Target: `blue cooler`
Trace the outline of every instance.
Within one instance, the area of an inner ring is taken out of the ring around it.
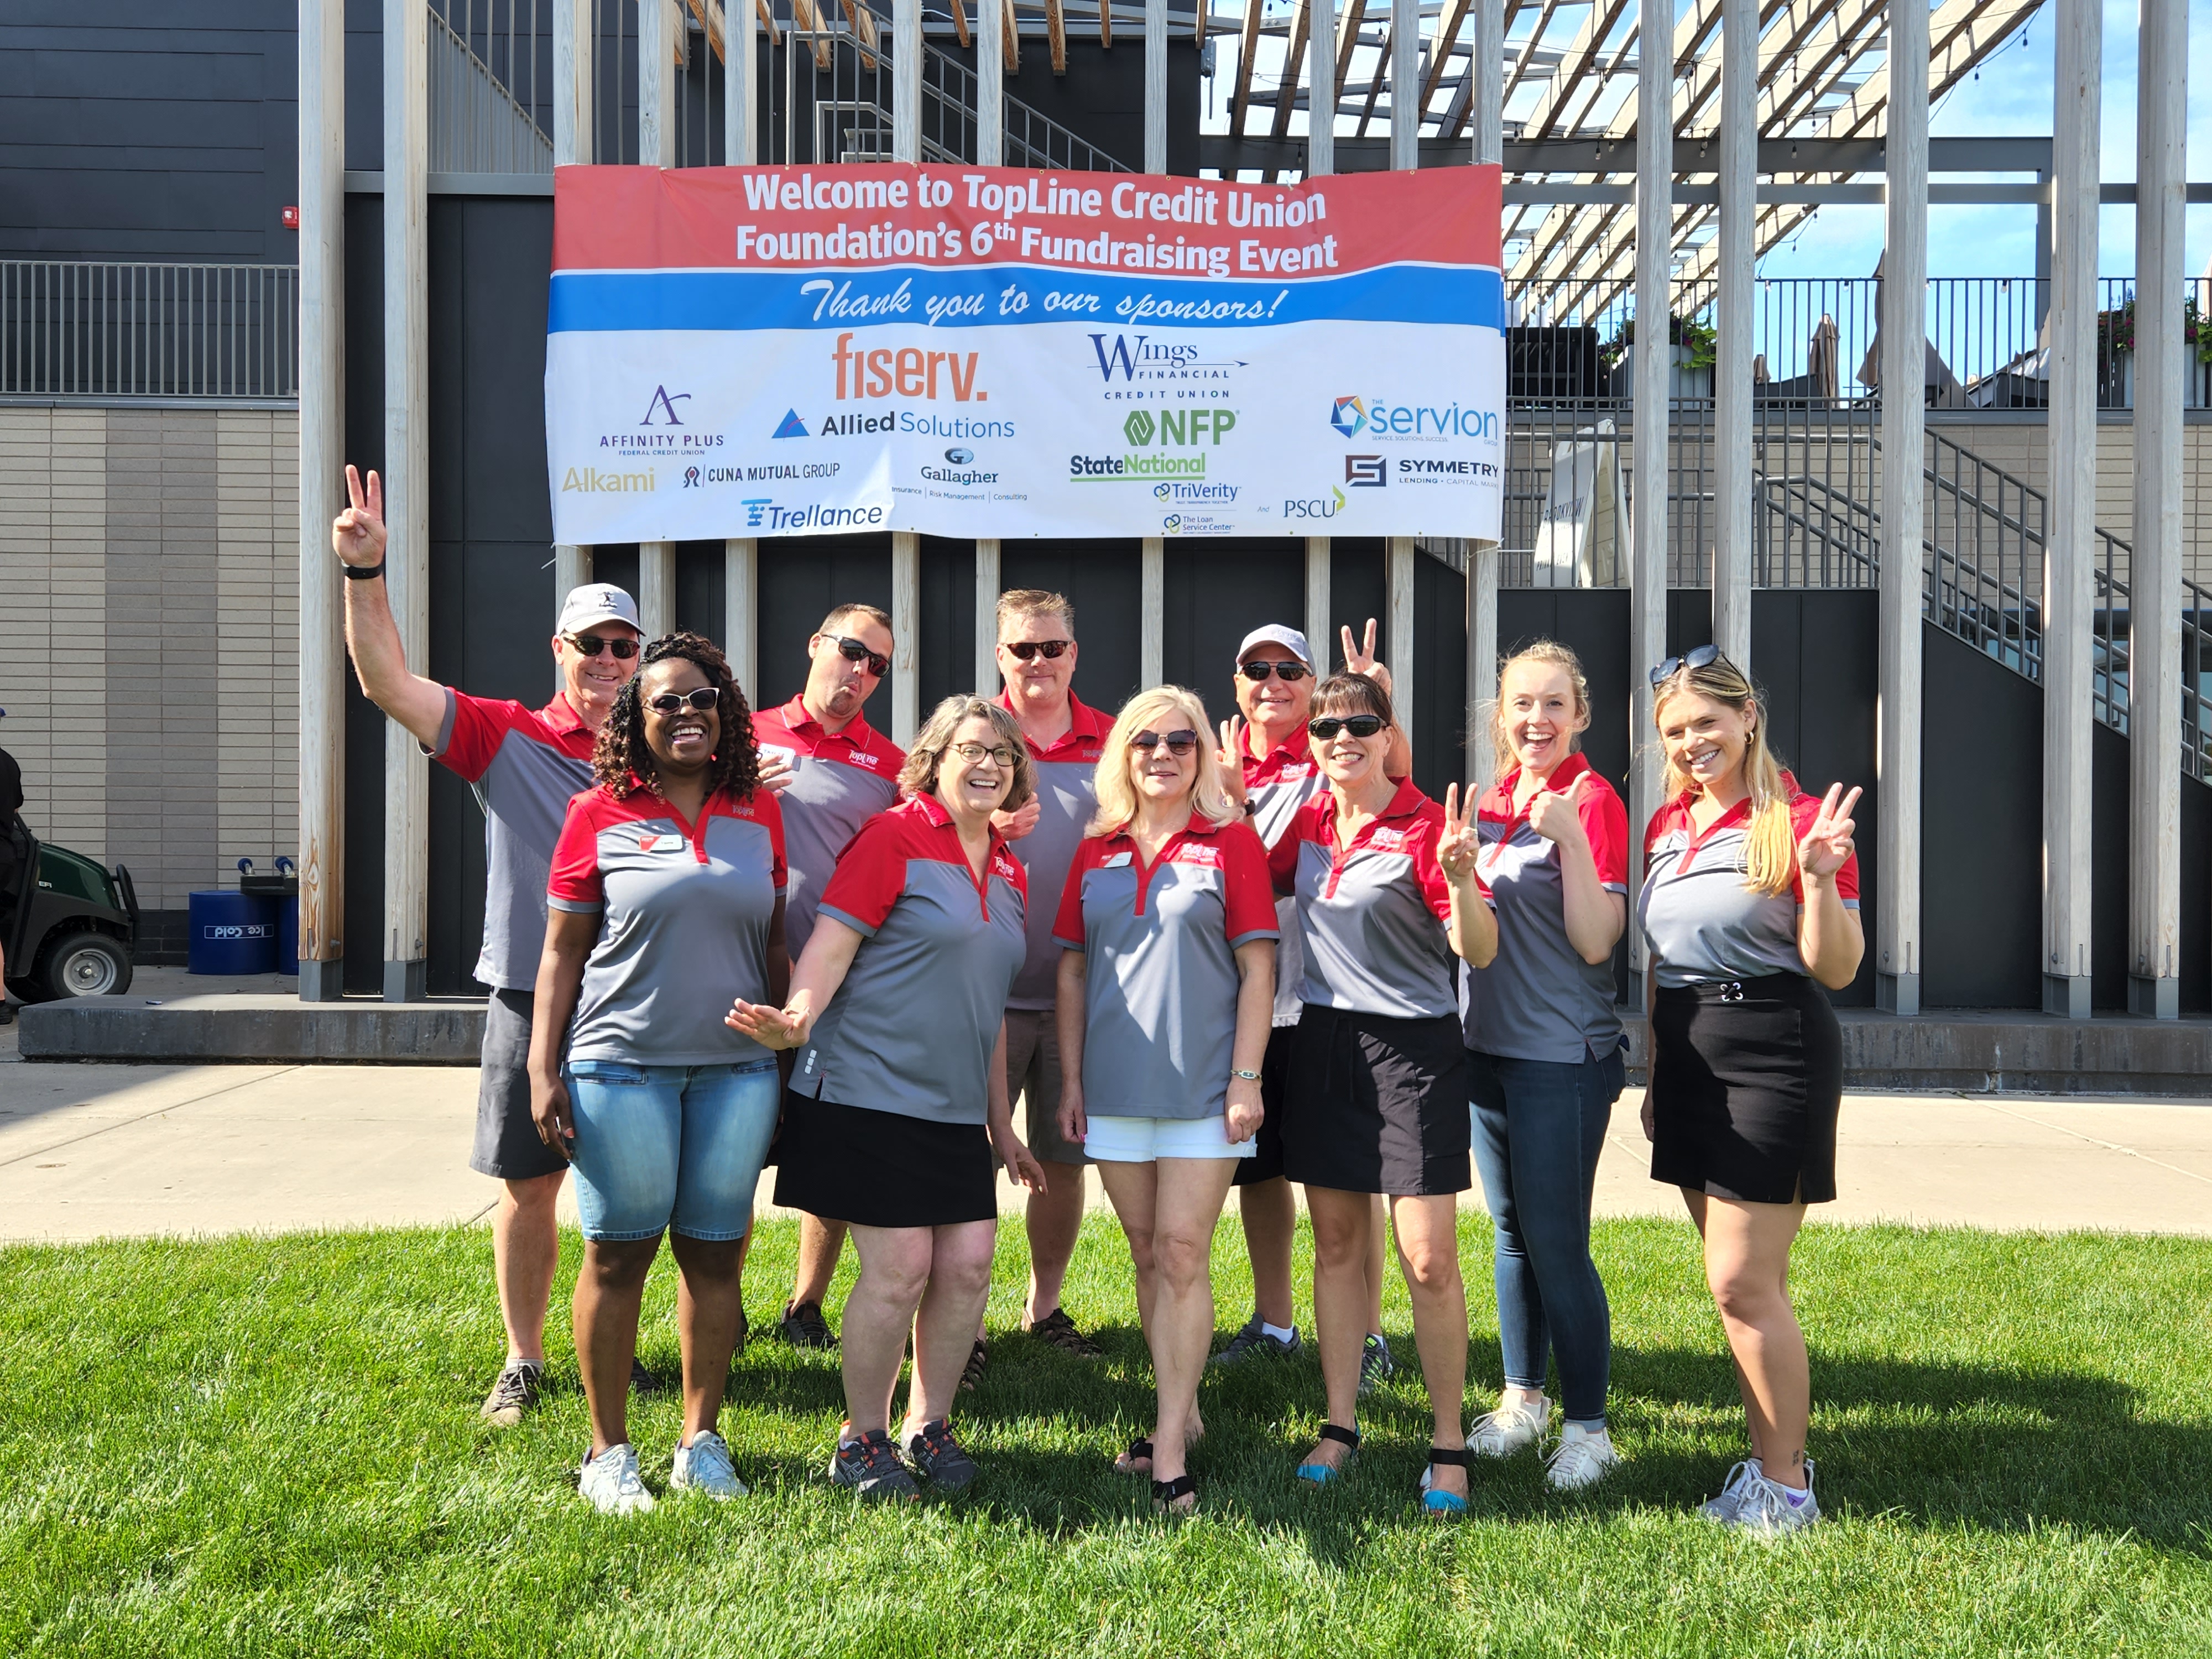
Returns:
[[[272,973],[277,969],[279,923],[270,900],[230,890],[194,890],[188,895],[188,968],[195,975],[245,975]]]
[[[295,976],[298,970],[298,884],[294,865],[290,858],[279,856],[276,861],[277,875],[260,876],[254,875],[251,859],[240,859],[240,893],[262,905],[265,917],[277,930],[270,971]]]

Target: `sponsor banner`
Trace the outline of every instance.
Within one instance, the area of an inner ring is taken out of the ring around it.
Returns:
[[[1498,168],[1466,167],[1328,177],[1285,187],[1159,177],[903,165],[668,170],[597,166],[558,169],[545,393],[555,540],[579,544],[902,530],[960,538],[1346,534],[1496,538],[1501,517],[1504,393]]]

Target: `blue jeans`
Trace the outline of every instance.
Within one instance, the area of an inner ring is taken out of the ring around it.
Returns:
[[[573,1062],[565,1069],[575,1127],[574,1164],[581,1228],[587,1240],[626,1241],[655,1238],[665,1230],[707,1242],[741,1239],[749,1231],[756,1188],[777,1121],[781,1092],[775,1061],[764,1059],[739,1065],[652,1067],[593,1059]]]
[[[1586,1423],[1603,1419],[1609,1378],[1610,1330],[1607,1296],[1589,1247],[1594,1182],[1611,1108],[1625,1085],[1624,1060],[1617,1049],[1574,1065],[1470,1054],[1474,1153],[1496,1230],[1494,1271],[1505,1381],[1517,1389],[1541,1389],[1553,1352],[1557,1352],[1565,1419]]]

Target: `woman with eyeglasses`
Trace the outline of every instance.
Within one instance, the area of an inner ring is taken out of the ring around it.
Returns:
[[[948,1417],[987,1298],[996,1233],[995,1165],[1035,1191],[1043,1173],[1012,1127],[1004,1062],[1006,995],[1026,952],[1024,872],[993,824],[994,812],[1019,810],[1032,789],[1030,761],[1012,714],[976,696],[958,695],[942,702],[915,739],[900,776],[902,803],[869,819],[838,861],[781,1006],[740,999],[726,1017],[730,1026],[774,1049],[799,1049],[788,1092],[775,1203],[848,1224],[861,1269],[846,1304],[840,1346],[848,1413],[829,1472],[832,1481],[870,1499],[917,1498],[916,1472],[942,1492],[965,1488],[979,1472]],[[910,1337],[915,1364],[902,1442],[890,1438],[890,1402]]]
[[[1197,1504],[1186,1448],[1203,1432],[1195,1398],[1214,1323],[1208,1267],[1212,1241],[1237,1163],[1252,1155],[1262,1111],[1260,1079],[1273,1017],[1276,910],[1265,846],[1224,789],[1198,696],[1177,686],[1138,693],[1115,720],[1095,773],[1098,808],[1076,851],[1058,910],[1054,935],[1060,946],[1056,1011],[1061,1072],[1060,1132],[1092,1159],[1133,1249],[1141,1322],[1153,1358],[1158,1403],[1153,1434],[1133,1440],[1117,1467],[1151,1476],[1156,1509],[1187,1514]]]
[[[1568,1491],[1595,1482],[1619,1462],[1605,1421],[1610,1358],[1609,1306],[1589,1246],[1590,1214],[1600,1152],[1626,1074],[1612,960],[1625,925],[1628,821],[1620,797],[1577,750],[1592,714],[1587,683],[1575,653],[1553,641],[1539,641],[1517,652],[1501,670],[1492,735],[1498,776],[1478,803],[1479,870],[1496,915],[1500,943],[1495,961],[1467,975],[1464,1034],[1469,1054],[1475,1157],[1495,1228],[1493,1262],[1505,1385],[1498,1408],[1476,1420],[1468,1446],[1474,1454],[1501,1457],[1540,1443],[1549,1424],[1547,1373],[1556,1352],[1565,1419],[1546,1472],[1553,1487]]]
[[[677,633],[647,647],[639,674],[623,685],[596,743],[596,787],[573,799],[550,865],[546,939],[538,975],[529,1064],[534,1120],[544,1145],[573,1163],[585,1252],[574,1296],[572,1322],[593,1436],[578,1480],[581,1494],[605,1514],[651,1509],[625,1415],[644,1284],[665,1231],[678,1266],[684,1422],[668,1484],[726,1499],[745,1492],[716,1424],[742,1320],[738,1273],[756,1188],[779,1112],[775,1057],[722,1019],[732,997],[780,1000],[790,971],[783,936],[785,868],[781,813],[772,792],[758,787],[758,759],[745,701],[720,651],[702,637]]]
[[[1645,875],[1637,906],[1650,960],[1650,1070],[1643,1115],[1656,1180],[1679,1186],[1703,1239],[1706,1273],[1735,1363],[1751,1449],[1703,1514],[1767,1538],[1800,1530],[1819,1518],[1811,1461],[1805,1456],[1810,1395],[1807,1352],[1786,1286],[1790,1254],[1808,1205],[1835,1199],[1834,1148],[1842,1085],[1840,1030],[1826,994],[1853,981],[1863,953],[1851,814],[1861,792],[1835,785],[1820,800],[1800,791],[1771,749],[1763,702],[1745,675],[1710,645],[1663,662],[1650,675],[1668,793],[1644,833]]]
[[[1388,1196],[1434,1423],[1420,1502],[1431,1515],[1464,1514],[1468,1505],[1462,1403],[1469,1329],[1456,1244],[1456,1195],[1471,1186],[1468,1094],[1452,956],[1484,966],[1495,954],[1498,931],[1476,878],[1472,814],[1460,816],[1455,785],[1442,807],[1385,769],[1400,732],[1388,694],[1372,678],[1346,672],[1316,687],[1308,730],[1329,791],[1300,811],[1269,858],[1277,890],[1296,896],[1303,955],[1302,1002],[1284,1126],[1285,1174],[1306,1186],[1315,1247],[1314,1302],[1328,1418],[1296,1474],[1319,1485],[1338,1479],[1360,1441],[1356,1413],[1367,1310],[1366,1263],[1376,1193]]]

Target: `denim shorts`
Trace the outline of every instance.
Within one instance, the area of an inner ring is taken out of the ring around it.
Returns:
[[[574,1165],[581,1229],[587,1240],[631,1241],[655,1238],[665,1230],[706,1242],[742,1239],[750,1229],[755,1193],[779,1114],[781,1092],[775,1060],[764,1058],[740,1064],[694,1066],[644,1066],[600,1060],[574,1061],[565,1069],[575,1127]]]

